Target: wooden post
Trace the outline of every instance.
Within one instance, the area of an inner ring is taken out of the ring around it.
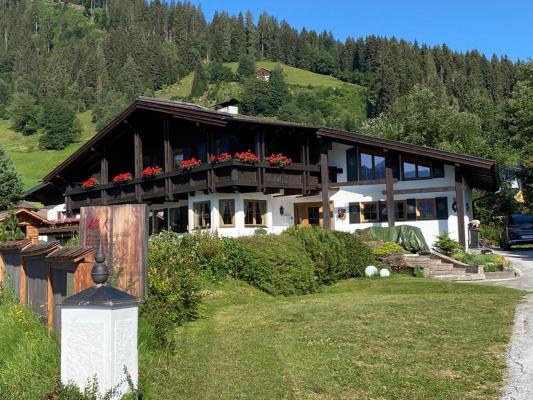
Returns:
[[[102,185],[108,184],[109,180],[109,173],[108,160],[107,158],[105,148],[102,153],[102,157],[100,165],[100,180]],[[107,191],[108,190],[105,189],[101,190],[101,200],[103,205],[107,205],[108,203],[108,198]]]
[[[172,172],[174,170],[173,159],[172,148],[170,140],[170,122],[167,118],[164,121],[164,173]],[[173,186],[171,178],[165,178],[165,196],[167,200],[173,200]]]
[[[390,151],[385,151],[386,163],[386,203],[388,223],[389,227],[395,227],[395,220],[394,197],[394,192],[393,185],[394,187],[393,178],[393,160],[392,155]]]
[[[51,264],[49,260],[48,264],[48,268],[47,291],[47,308],[48,314],[47,316],[48,330],[51,331],[53,330],[54,318],[55,317],[54,312],[54,304],[52,284],[52,277]]]
[[[135,178],[141,178],[142,174],[143,165],[142,164],[142,142],[140,134],[137,130],[134,133],[134,168]],[[142,203],[142,189],[139,183],[135,183],[135,194],[137,202]]]
[[[262,132],[256,132],[255,137],[255,152],[258,157],[262,161],[261,155],[262,153]],[[259,192],[263,190],[262,179],[262,173],[261,168],[257,168],[256,173],[256,179],[257,183],[256,188],[257,192]]]
[[[465,231],[465,224],[464,219],[465,215],[464,210],[463,182],[463,177],[460,165],[456,164],[455,169],[455,181],[456,203],[457,211],[456,213],[457,217],[458,229],[458,233],[459,243],[464,247],[466,246]]]
[[[320,147],[321,169],[321,185],[322,199],[323,221],[323,226],[326,230],[331,228],[331,218],[329,196],[329,176],[328,153],[328,148],[327,144],[323,140]]]

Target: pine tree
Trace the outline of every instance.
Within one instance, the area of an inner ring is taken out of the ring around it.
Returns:
[[[0,209],[5,209],[9,204],[18,202],[22,198],[23,190],[23,185],[21,177],[16,171],[14,166],[10,158],[1,144],[0,145]]]
[[[81,128],[74,112],[66,101],[57,99],[48,99],[44,105],[42,123],[44,133],[39,139],[40,148],[58,150],[64,148],[77,140],[81,132]]]
[[[0,223],[0,243],[9,241],[20,240],[24,238],[24,234],[20,228],[19,222],[12,208],[9,208],[7,214],[4,219]]]
[[[191,91],[191,96],[193,98],[202,96],[208,88],[208,82],[205,70],[203,66],[199,64],[195,71]]]
[[[279,108],[286,102],[289,100],[289,91],[288,86],[285,81],[282,72],[280,68],[277,68],[271,71],[270,77],[268,83],[268,94],[270,106],[273,111],[277,110]]]
[[[249,78],[254,77],[256,73],[256,69],[255,60],[251,55],[243,55],[239,58],[239,62],[237,70],[237,75],[241,80]]]

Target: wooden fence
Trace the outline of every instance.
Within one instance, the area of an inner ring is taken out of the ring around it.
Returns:
[[[0,244],[0,284],[4,284],[10,288],[14,293],[16,297],[20,299],[20,295],[22,263],[21,251],[31,245],[31,240],[22,240],[20,241],[11,241]]]

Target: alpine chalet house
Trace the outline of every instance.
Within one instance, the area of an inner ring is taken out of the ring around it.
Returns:
[[[45,177],[40,185],[29,192],[28,198],[48,205],[65,203],[71,216],[83,206],[144,202],[148,204],[150,231],[157,232],[164,229],[180,232],[208,229],[229,236],[253,234],[259,227],[275,234],[291,226],[315,226],[348,231],[374,226],[412,225],[420,227],[429,245],[446,229],[452,237],[466,244],[468,222],[472,217],[472,187],[491,192],[498,190],[495,161],[331,129],[250,117],[216,111],[190,104],[141,97],[84,145]]]

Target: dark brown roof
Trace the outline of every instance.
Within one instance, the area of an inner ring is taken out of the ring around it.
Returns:
[[[0,243],[0,250],[19,250],[23,249],[31,244],[31,240],[27,239],[22,239],[24,240],[11,241]]]
[[[92,247],[84,247],[78,246],[80,247],[66,248],[61,248],[48,255],[47,258],[57,262],[74,262],[79,260],[87,256],[92,251]]]
[[[22,250],[21,254],[24,256],[29,257],[44,255],[47,255],[53,251],[59,248],[59,242],[39,242],[38,244],[32,245]]]
[[[19,208],[14,210],[13,213],[18,216],[20,214],[25,214],[38,221],[41,223],[45,224],[49,224],[49,221],[35,212],[23,208]],[[4,220],[7,215],[9,215],[10,211],[1,211],[0,214],[0,221]]]
[[[483,177],[480,187],[487,190],[497,190],[497,184],[495,162],[491,160],[419,146],[391,140],[363,135],[334,129],[255,117],[225,113],[189,103],[156,99],[144,97],[139,97],[125,110],[92,138],[52,171],[44,177],[43,182],[48,184],[73,162],[77,160],[89,151],[99,141],[112,133],[115,127],[127,120],[132,113],[137,110],[149,110],[168,114],[176,118],[218,126],[224,126],[242,123],[283,127],[291,127],[308,130],[310,134],[351,144],[361,144],[399,151],[441,160],[452,164],[456,163],[478,174],[470,174],[471,178]],[[48,190],[46,186],[34,188],[33,192]]]

